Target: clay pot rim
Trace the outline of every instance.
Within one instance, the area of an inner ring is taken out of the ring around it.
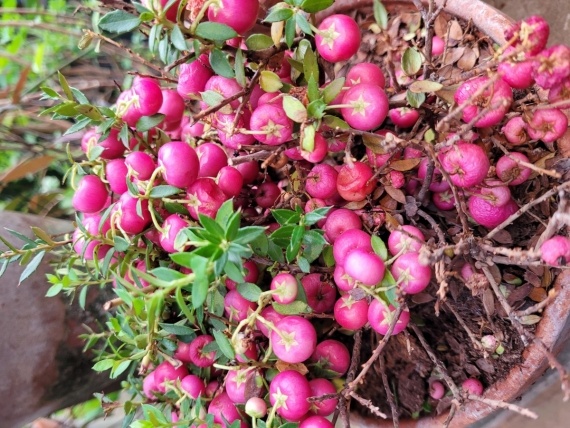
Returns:
[[[555,286],[558,294],[554,300],[544,311],[535,333],[536,337],[540,338],[546,347],[555,353],[570,336],[570,271],[564,270],[556,277]],[[532,343],[523,353],[523,363],[512,368],[507,377],[486,389],[483,396],[485,398],[509,402],[523,394],[544,372],[548,367],[548,362],[542,351],[536,344]],[[453,0],[448,2],[444,10],[451,15],[467,20],[472,20],[474,25],[500,45],[505,44],[504,29],[515,22],[502,12],[479,0]],[[480,420],[492,413],[494,409],[480,402],[470,401],[457,411],[450,425],[452,427],[463,427]],[[328,9],[317,14],[317,22],[335,13],[347,13],[356,9],[371,7],[373,0],[336,0],[335,4]],[[445,412],[437,416],[421,418],[417,420],[401,420],[399,426],[423,428],[438,427],[443,425],[450,412]],[[390,420],[366,419],[354,414],[350,418],[360,426],[393,426]],[[399,7],[410,7],[412,0],[383,0],[383,4],[390,10]],[[444,0],[435,0],[436,6],[442,4]],[[427,0],[421,1],[427,4]]]

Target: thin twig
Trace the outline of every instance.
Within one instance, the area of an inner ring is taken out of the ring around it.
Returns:
[[[381,355],[378,360],[380,373],[386,394],[388,403],[389,403],[391,409],[392,417],[394,428],[399,428],[399,420],[398,409],[396,404],[394,395],[391,390],[389,384],[386,372],[384,357]]]
[[[533,419],[537,419],[538,415],[530,410],[513,404],[507,403],[503,401],[484,398],[476,395],[470,394],[467,398],[471,400],[481,402],[490,406],[496,409],[499,408],[506,409],[530,418]]]

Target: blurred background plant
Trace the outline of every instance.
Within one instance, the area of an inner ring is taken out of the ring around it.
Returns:
[[[55,121],[48,117],[38,115],[41,111],[50,105],[51,101],[42,99],[42,86],[59,88],[57,70],[61,71],[66,77],[70,85],[78,89],[99,105],[108,105],[124,82],[125,70],[132,70],[131,60],[116,46],[94,42],[82,50],[78,47],[85,29],[98,30],[95,24],[100,18],[99,8],[101,4],[95,0],[77,1],[55,0],[3,0],[0,9],[0,210],[12,210],[56,217],[68,217],[73,211],[71,207],[71,190],[62,181],[69,164],[67,149],[69,144],[70,156],[78,155],[81,133],[68,132],[72,123],[64,118]],[[121,44],[135,43],[140,36],[136,35],[120,40]]]

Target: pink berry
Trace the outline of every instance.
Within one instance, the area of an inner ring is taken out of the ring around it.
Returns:
[[[252,397],[247,400],[245,407],[245,411],[247,415],[253,418],[260,418],[264,417],[267,413],[267,406],[265,402],[262,398],[256,397]]]
[[[271,306],[267,306],[262,310],[261,315],[266,321],[276,324],[286,316],[279,313]],[[265,325],[259,321],[256,321],[256,325],[257,329],[261,331],[263,335],[269,338],[271,334],[271,330]]]
[[[205,392],[206,388],[203,379],[193,374],[190,374],[181,379],[181,387],[191,398],[195,400],[201,396],[205,396]]]
[[[209,61],[207,55],[203,54],[199,58],[188,64],[182,64],[179,68],[179,74],[177,86],[177,91],[180,96],[185,99],[190,99],[198,97],[199,93],[204,91],[207,81],[212,77],[213,73],[209,66]]]
[[[557,235],[547,240],[542,244],[540,249],[541,253],[541,257],[544,262],[549,265],[558,267],[561,266],[565,266],[570,260],[570,239],[564,236]]]
[[[335,428],[331,421],[322,416],[317,415],[313,415],[305,419],[300,423],[299,428]]]
[[[549,25],[543,17],[534,15],[517,22],[505,31],[505,38],[509,41],[514,38],[513,47],[523,46],[529,57],[538,54],[546,45],[550,31]]]
[[[499,225],[518,210],[518,204],[512,199],[502,206],[498,206],[481,197],[475,196],[469,197],[468,204],[469,212],[473,219],[479,224],[490,229]]]
[[[443,384],[439,381],[434,381],[430,383],[429,392],[431,398],[435,400],[439,400],[444,397],[445,393],[445,388]]]
[[[125,164],[128,168],[131,176],[143,181],[150,179],[152,175],[156,168],[155,162],[152,156],[145,152],[135,151],[126,156],[125,160]]]
[[[311,356],[311,362],[317,363],[325,369],[338,373],[338,376],[342,376],[347,372],[350,365],[350,354],[345,344],[333,339],[328,339],[319,343],[316,347],[314,352]]]
[[[190,214],[195,220],[199,220],[199,214],[214,218],[218,210],[227,199],[226,195],[222,191],[212,178],[204,177],[203,178],[199,178],[188,188],[187,197],[190,202],[189,202],[187,206]]]
[[[214,341],[213,337],[209,335],[202,335],[195,338],[190,344],[189,351],[188,355],[192,363],[198,367],[204,368],[206,367],[210,367],[214,364],[216,356],[215,351],[208,352],[204,352],[203,349],[206,345]]]
[[[371,238],[369,234],[359,229],[349,229],[340,235],[335,241],[333,248],[333,255],[337,265],[344,266],[345,261],[348,254],[351,251],[358,248],[367,251],[373,251],[371,243]]]
[[[345,272],[353,278],[364,285],[371,286],[375,285],[381,282],[384,276],[385,268],[384,263],[380,257],[373,253],[358,249],[350,251],[345,260],[344,265]],[[365,265],[366,269],[362,269]]]
[[[99,177],[94,175],[87,175],[82,177],[77,186],[72,201],[73,206],[77,211],[85,213],[95,213],[101,211],[104,207],[107,201],[108,195],[108,190]]]
[[[362,222],[359,216],[353,211],[345,208],[341,208],[328,214],[324,226],[322,227],[325,232],[325,235],[328,241],[333,244],[338,237],[347,230],[352,229],[362,229]]]
[[[431,278],[431,270],[430,266],[421,264],[419,260],[419,254],[414,252],[408,252],[398,257],[392,266],[391,271],[392,274],[398,283],[400,289],[407,294],[416,294],[422,292],[429,285]]]
[[[447,191],[432,194],[432,201],[435,206],[439,209],[443,211],[450,211],[456,208],[456,203],[455,198],[451,190],[445,190]]]
[[[112,128],[106,138],[101,141],[100,142],[101,134],[99,134],[93,129],[87,131],[82,138],[81,145],[82,150],[91,158],[94,149],[103,148],[103,150],[99,156],[103,159],[115,159],[122,156],[126,149],[119,137],[119,131],[113,128]]]
[[[140,233],[150,224],[152,220],[148,206],[148,200],[140,200],[132,196],[128,193],[123,193],[120,198],[115,208],[118,213],[114,216],[117,226],[127,233],[134,235]],[[136,205],[140,205],[140,215]]]
[[[482,383],[478,379],[472,378],[470,378],[465,380],[462,384],[462,388],[466,393],[479,396],[483,394],[483,388],[484,390]]]
[[[442,55],[445,49],[445,41],[441,38],[438,36],[434,36],[432,40],[432,56],[437,56]]]
[[[420,115],[418,110],[405,107],[398,107],[400,108],[390,109],[388,115],[391,121],[397,126],[403,128],[412,128],[419,118]]]
[[[105,168],[105,176],[109,184],[110,189],[115,193],[120,195],[121,194],[127,192],[128,188],[126,182],[126,178],[128,173],[128,169],[125,163],[125,160],[121,158],[117,159],[113,159],[106,163]]]
[[[234,370],[230,370],[226,377],[225,384],[227,396],[236,404],[245,404],[247,400],[247,395],[256,390],[256,392],[261,393],[262,392],[261,385],[263,385],[259,371],[245,368],[247,369]]]
[[[239,322],[247,318],[251,313],[257,309],[257,304],[249,301],[242,297],[237,290],[230,290],[224,298],[224,312],[226,316],[232,322]]]
[[[198,157],[200,166],[198,176],[201,177],[215,177],[221,169],[227,165],[227,155],[224,149],[213,143],[203,143],[196,148],[196,153]]]
[[[534,62],[530,60],[516,62],[512,61],[508,61],[500,63],[497,70],[502,79],[513,88],[520,89],[525,89],[530,87],[534,82],[533,72],[534,70]]]
[[[316,331],[311,322],[306,319],[299,316],[286,316],[275,324],[276,331],[272,331],[270,337],[274,352],[277,357],[283,361],[289,363],[299,363],[308,359],[314,351],[317,343],[317,336]]]
[[[570,47],[563,45],[556,45],[544,50],[536,56],[534,64],[534,77],[537,84],[544,89],[549,89],[561,84],[566,79],[570,76]]]
[[[337,184],[338,173],[334,167],[328,164],[322,163],[324,164],[318,164],[313,167],[307,176],[305,184],[305,188],[308,194],[314,198],[325,199],[333,197],[337,194],[336,184]]]
[[[168,361],[164,361],[156,367],[154,373],[154,377],[157,387],[158,391],[162,393],[166,392],[166,386],[164,383],[167,381],[174,381],[178,379],[182,379],[189,374],[185,366],[180,366],[176,368],[170,363]]]
[[[350,126],[356,129],[366,131],[374,129],[380,126],[388,114],[388,99],[383,89],[376,85],[368,83],[361,83],[350,88],[344,95],[342,103],[345,107],[341,108],[341,112],[344,119]]]
[[[278,185],[270,181],[266,181],[266,182],[259,185],[255,193],[255,200],[258,206],[265,208],[272,208],[281,194],[281,190]]]
[[[343,291],[347,292],[355,288],[357,284],[356,280],[346,273],[343,266],[339,264],[336,264],[334,272],[334,281],[337,287],[341,292]]]
[[[503,182],[507,182],[511,186],[516,186],[526,181],[530,176],[532,171],[527,167],[523,166],[515,161],[518,160],[529,163],[528,157],[522,153],[518,152],[511,152],[509,156],[503,156],[497,161],[496,170],[497,175]]]
[[[164,220],[162,227],[163,231],[160,236],[159,240],[160,244],[165,251],[169,253],[174,253],[179,251],[182,249],[176,248],[175,243],[177,237],[180,231],[189,226],[189,223],[185,220],[178,214],[172,214]]]
[[[358,51],[361,39],[360,33],[360,29],[354,19],[346,15],[332,15],[324,19],[319,26],[315,39],[317,50],[324,59],[330,62],[336,62],[348,60]]]
[[[548,96],[548,100],[549,104],[557,103],[559,109],[566,109],[570,108],[570,78],[566,78],[564,81],[559,84],[552,87],[549,91]]]
[[[242,416],[235,404],[229,397],[227,393],[224,390],[213,398],[208,407],[208,414],[214,415],[214,422],[222,426],[226,426],[226,423],[232,424],[231,423],[238,420],[242,421]],[[244,428],[248,426],[242,422],[240,428]]]
[[[246,118],[242,116],[236,121],[236,113],[224,113],[218,112],[216,115],[216,127],[218,132],[218,136],[223,146],[229,149],[238,150],[243,146],[252,145],[255,141],[255,136],[248,134],[244,134],[239,130],[245,128]]]
[[[363,201],[376,187],[376,180],[373,179],[374,173],[371,168],[367,164],[360,162],[353,162],[352,165],[348,164],[342,166],[338,174],[336,186],[339,194],[342,198],[348,201]]]
[[[150,400],[155,400],[156,398],[154,394],[154,392],[158,392],[158,389],[157,384],[155,378],[155,371],[152,371],[144,378],[143,383],[143,391],[145,396]]]
[[[298,372],[293,370],[286,370],[277,374],[272,380],[270,385],[269,398],[272,405],[276,407],[278,415],[289,421],[298,421],[310,410],[310,404],[307,400],[311,395],[311,390],[308,380]]]
[[[396,310],[392,305],[388,306],[376,299],[372,299],[368,312],[368,321],[373,329],[380,334],[386,335],[389,329],[390,325],[393,321]],[[407,310],[403,310],[396,322],[394,329],[392,333],[394,335],[401,333],[407,326],[410,320],[410,312]]]
[[[359,300],[358,301],[349,295],[345,295],[338,299],[334,307],[334,315],[335,319],[341,327],[350,330],[357,330],[363,327],[368,321],[368,312],[369,306],[365,299]]]
[[[441,163],[444,170],[448,173],[453,184],[458,187],[469,188],[480,184],[486,176],[490,167],[490,163],[486,153],[480,146],[471,143],[459,142],[442,155]]]
[[[399,253],[414,252],[419,252],[425,241],[425,237],[421,231],[417,227],[410,225],[403,225],[400,230],[396,230],[390,233],[387,243],[390,253],[394,256]]]
[[[376,85],[384,89],[386,83],[385,81],[385,77],[381,68],[377,65],[373,63],[360,63],[351,67],[347,75],[345,84],[348,86],[353,86],[362,83],[368,83]]]
[[[287,304],[292,303],[296,299],[298,290],[298,286],[297,279],[292,275],[288,273],[278,273],[272,280],[270,285],[270,289],[275,291],[272,294],[273,299],[277,302],[281,304]]]
[[[302,277],[301,283],[306,295],[308,305],[310,306],[314,313],[328,313],[332,312],[336,299],[336,289],[333,284],[326,280],[323,280],[321,274],[315,273],[311,274],[308,274]]]
[[[199,173],[199,159],[194,149],[186,143],[179,141],[172,141],[163,145],[158,152],[158,158],[159,164],[163,169],[163,176],[166,182],[174,187],[186,188],[194,183]]]
[[[293,122],[287,116],[284,110],[276,105],[268,104],[261,104],[252,113],[250,121],[250,127],[252,131],[260,132],[256,136],[257,140],[268,145],[279,145],[291,140],[292,134]]]
[[[212,22],[218,22],[229,26],[235,30],[238,34],[243,35],[253,28],[256,22],[259,9],[259,0],[222,0],[212,4],[208,10],[208,20]]]
[[[311,396],[316,397],[328,394],[334,394],[337,392],[335,387],[330,380],[322,378],[318,378],[308,381],[311,389]],[[328,416],[334,412],[338,403],[338,399],[331,398],[321,401],[313,402],[311,409],[311,412],[320,416]]]
[[[235,168],[231,166],[225,166],[221,168],[217,176],[217,183],[219,187],[222,191],[228,198],[235,197],[239,195],[243,186],[243,177],[239,171]]]
[[[527,124],[521,116],[515,116],[508,120],[502,129],[504,135],[508,142],[515,146],[525,144],[529,139],[527,132]]]
[[[161,127],[167,130],[170,130],[179,126],[183,116],[185,108],[185,104],[184,100],[175,89],[163,89],[162,92],[163,101],[158,113],[165,115]]]
[[[217,75],[213,75],[207,82],[205,86],[205,91],[213,91],[218,93],[225,98],[229,98],[237,94],[243,89],[235,79],[225,77]],[[237,109],[240,102],[238,98],[229,104],[233,109]]]
[[[536,140],[541,140],[547,143],[551,143],[563,136],[568,127],[568,118],[560,109],[538,109],[533,112],[532,117],[527,126],[527,132],[530,138]]]
[[[463,109],[463,120],[468,123],[475,119],[481,112],[485,105],[491,109],[474,123],[474,127],[487,127],[497,125],[503,118],[513,102],[512,88],[500,78],[490,85],[490,77],[480,76],[471,79],[461,84],[454,95],[455,102],[461,106],[469,101],[469,104]],[[474,98],[473,97],[480,89],[489,84],[482,94]]]

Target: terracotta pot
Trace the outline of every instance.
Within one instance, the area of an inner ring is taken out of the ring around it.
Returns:
[[[570,271],[563,271],[556,280],[555,286],[559,293],[554,302],[544,311],[541,322],[537,326],[536,334],[553,353],[557,354],[570,337]],[[547,359],[539,348],[533,344],[524,351],[522,365],[513,367],[507,377],[486,389],[484,398],[509,402],[524,394],[533,383],[539,379],[549,366]],[[445,9],[447,13],[466,20],[470,20],[483,32],[499,44],[505,43],[503,32],[513,21],[501,12],[479,0],[449,0]],[[480,402],[471,401],[457,411],[450,426],[455,427],[465,427],[488,416],[494,409]],[[349,13],[357,9],[372,9],[372,0],[337,0],[333,6],[317,15],[318,22],[330,15],[338,13]],[[400,427],[415,427],[420,428],[441,427],[447,418],[448,412],[436,417],[428,417],[413,421],[409,420],[400,421]],[[391,421],[364,418],[354,413],[351,417],[352,426],[371,427],[393,426]],[[389,12],[395,13],[399,11],[415,9],[411,0],[382,0]],[[436,4],[441,4],[442,0],[436,0]]]
[[[101,303],[107,299],[102,293],[88,294],[85,312],[76,301],[71,305],[68,297],[62,294],[48,299],[45,295],[49,287],[45,274],[53,272],[46,257],[34,273],[18,287],[18,280],[24,268],[16,264],[10,264],[0,281],[2,290],[0,297],[0,398],[0,427],[17,428],[40,416],[46,416],[55,411],[92,398],[94,392],[111,391],[119,388],[119,380],[110,380],[107,374],[98,374],[91,369],[93,354],[81,352],[85,343],[76,336],[86,332],[84,325],[89,325],[96,330],[96,321],[106,319]],[[5,226],[31,237],[30,226],[39,226],[51,234],[66,233],[73,229],[72,222],[12,212],[2,212],[0,218],[0,233],[6,237]],[[7,249],[0,242],[0,251]]]

